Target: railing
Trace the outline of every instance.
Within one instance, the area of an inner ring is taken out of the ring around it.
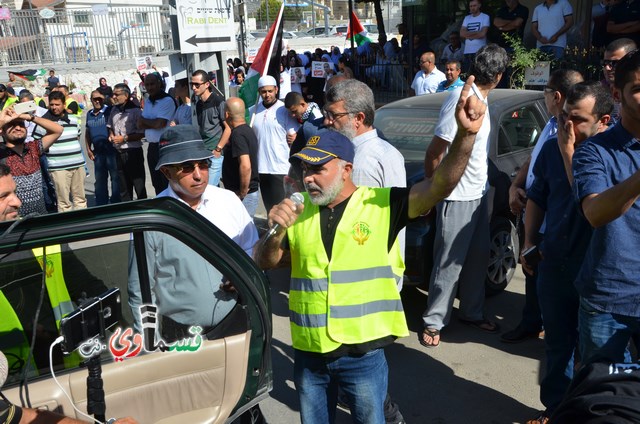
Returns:
[[[169,6],[142,6],[138,7],[107,7],[96,9],[89,8],[56,10],[55,15],[47,19],[41,17],[36,10],[11,11],[11,19],[0,21],[0,66],[8,66],[33,64],[46,65],[103,61],[117,59],[126,59],[161,53],[166,54],[174,51],[169,19],[170,11]]]
[[[360,58],[356,61],[349,64],[354,74],[355,78],[367,84],[373,91],[376,105],[380,105],[404,98],[408,95],[407,91],[410,84],[408,73],[408,66],[402,64],[395,60],[389,61],[375,61],[367,57],[365,58]]]

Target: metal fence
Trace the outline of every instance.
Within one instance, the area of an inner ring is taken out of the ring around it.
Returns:
[[[11,12],[11,19],[0,21],[0,66],[36,64],[41,65],[90,62],[132,58],[161,53],[166,54],[174,51],[171,33],[169,6],[140,6],[138,7],[110,7],[102,9],[83,8],[55,10],[55,15],[47,19],[41,17],[37,10],[20,10]]]

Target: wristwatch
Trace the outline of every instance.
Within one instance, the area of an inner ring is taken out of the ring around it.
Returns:
[[[222,151],[222,150],[218,145],[214,150],[219,153]]]

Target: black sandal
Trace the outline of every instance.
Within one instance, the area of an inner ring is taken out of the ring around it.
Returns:
[[[424,339],[425,334],[432,338],[432,341],[435,340],[435,337],[440,335],[440,331],[436,329],[425,328],[422,332],[418,334],[418,339],[420,344],[425,347],[430,348],[434,348],[439,346],[440,342],[440,340],[436,343],[435,344],[431,344],[427,343]]]

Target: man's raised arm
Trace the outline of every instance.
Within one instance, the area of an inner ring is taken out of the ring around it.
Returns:
[[[458,183],[466,167],[473,148],[476,136],[481,127],[487,107],[486,103],[477,97],[471,88],[475,78],[470,75],[464,86],[457,104],[455,113],[458,129],[448,153],[437,168],[431,180],[426,179],[411,188],[409,199],[409,217],[414,218],[427,212],[450,194]]]

